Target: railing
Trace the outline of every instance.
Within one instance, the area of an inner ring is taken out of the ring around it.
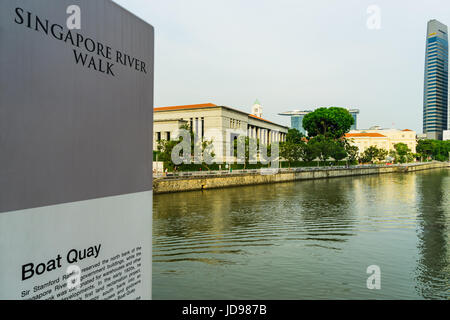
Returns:
[[[358,169],[363,168],[371,168],[394,167],[404,167],[417,166],[431,163],[427,162],[425,163],[391,164],[393,165],[377,164],[356,165],[346,166],[334,166],[312,167],[283,168],[275,169],[270,168],[252,169],[239,169],[230,171],[228,170],[195,171],[159,173],[152,174],[154,179],[176,179],[186,177],[199,177],[222,176],[253,174],[257,174],[266,175],[279,173],[300,172],[308,172],[332,170]]]

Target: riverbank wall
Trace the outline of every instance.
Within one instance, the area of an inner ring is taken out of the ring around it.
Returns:
[[[303,180],[321,179],[342,177],[368,175],[390,173],[403,173],[440,168],[449,168],[450,164],[445,162],[432,162],[428,163],[399,165],[383,166],[358,166],[347,168],[343,167],[283,169],[275,171],[245,170],[233,173],[223,172],[215,174],[210,174],[206,173],[201,175],[196,174],[191,176],[153,178],[153,190],[154,194],[159,194],[177,192],[181,192],[242,186],[296,181]]]

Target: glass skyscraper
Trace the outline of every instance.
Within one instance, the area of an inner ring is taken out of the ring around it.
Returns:
[[[291,128],[294,128],[298,130],[306,136],[306,131],[303,127],[303,121],[304,115],[292,115],[291,118]]]
[[[311,110],[307,110],[303,111],[297,110],[293,110],[295,111],[290,111],[282,113],[279,113],[279,115],[288,116],[292,117],[291,118],[291,128],[296,129],[306,136],[308,134],[307,133],[303,126],[303,120],[304,116],[313,111]]]
[[[349,112],[352,116],[354,120],[354,124],[351,126],[351,130],[357,130],[357,119],[359,112],[359,110],[357,109],[350,109],[348,110]]]
[[[448,30],[447,26],[436,20],[429,20],[427,28],[426,54],[425,63],[424,86],[423,131],[426,135],[428,139],[442,139],[443,130],[447,130],[448,120]]]

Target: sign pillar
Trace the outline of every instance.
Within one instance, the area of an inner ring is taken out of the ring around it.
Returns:
[[[154,28],[109,0],[1,0],[0,5],[0,299],[151,299],[152,161]]]

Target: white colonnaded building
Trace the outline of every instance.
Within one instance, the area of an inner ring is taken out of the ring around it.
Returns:
[[[415,131],[407,129],[402,130],[396,129],[383,129],[378,126],[374,126],[369,129],[363,130],[352,130],[346,134],[346,138],[350,140],[352,144],[358,146],[360,155],[362,153],[371,146],[384,149],[388,151],[395,150],[394,145],[398,143],[405,143],[411,151],[412,153],[416,153],[417,137]]]
[[[247,136],[258,139],[262,145],[269,145],[273,142],[284,142],[289,128],[285,126],[267,120],[262,117],[262,106],[257,100],[252,108],[252,113],[248,113],[228,106],[222,106],[210,103],[164,107],[160,107],[154,108],[154,126],[153,149],[157,150],[158,141],[163,140],[173,140],[177,138],[181,127],[187,124],[202,141],[212,140],[217,162],[234,161],[234,141],[240,135]]]

